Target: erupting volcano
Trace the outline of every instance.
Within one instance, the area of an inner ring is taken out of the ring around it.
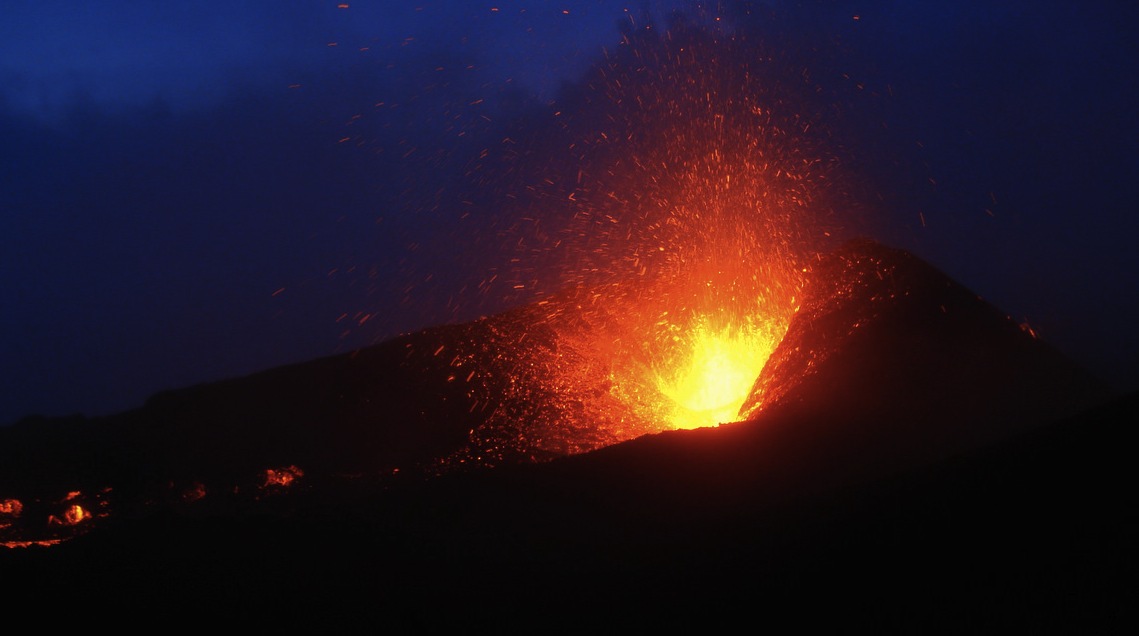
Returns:
[[[293,626],[371,614],[404,628],[454,627],[486,611],[527,626],[557,615],[595,626],[611,611],[642,625],[676,626],[676,617],[707,627],[703,606],[739,620],[755,603],[810,608],[825,588],[845,619],[870,596],[856,572],[883,569],[895,604],[924,617],[944,610],[910,586],[914,553],[957,575],[977,556],[957,541],[992,539],[954,524],[985,512],[1025,532],[1055,521],[1037,510],[1008,513],[996,503],[1023,495],[1035,482],[1062,491],[1050,468],[1074,451],[1088,471],[1063,485],[1117,477],[1118,464],[1095,462],[1136,401],[1118,400],[1100,382],[984,300],[917,256],[867,239],[840,238],[833,212],[843,189],[811,82],[751,41],[678,23],[662,35],[636,29],[549,114],[549,125],[482,153],[469,170],[471,208],[482,211],[493,194],[497,216],[467,219],[472,253],[492,261],[469,288],[507,308],[479,318],[421,329],[357,351],[155,395],[138,409],[103,418],[29,419],[0,431],[0,539],[5,577],[18,577],[29,597],[92,601],[103,612],[137,604],[274,620]],[[1052,524],[1046,543],[1087,539],[1086,528],[1115,527],[1118,515],[1080,506],[1080,524]],[[1051,609],[1068,571],[1049,571],[1024,611]],[[1025,580],[1016,576],[983,578],[980,586],[1015,587]],[[1094,584],[1078,603],[1120,599]],[[1038,563],[1017,553],[1017,568]]]
[[[837,195],[833,175],[837,161],[824,142],[826,125],[809,98],[813,87],[800,76],[789,86],[786,66],[756,43],[676,23],[662,38],[649,28],[627,31],[617,50],[586,77],[584,91],[571,95],[551,113],[551,129],[535,140],[507,138],[492,159],[509,168],[484,176],[478,163],[470,169],[478,192],[500,193],[503,206],[492,237],[474,231],[476,245],[495,244],[508,261],[490,267],[494,274],[476,285],[484,295],[520,299],[545,306],[524,320],[550,327],[563,363],[541,370],[563,385],[603,379],[608,386],[594,388],[620,404],[587,409],[590,421],[609,420],[618,440],[661,427],[691,428],[739,420],[740,405],[795,313],[807,263],[834,245],[826,220]],[[524,375],[540,365],[526,364],[520,370]]]

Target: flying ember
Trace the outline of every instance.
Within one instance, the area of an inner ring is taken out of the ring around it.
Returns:
[[[500,147],[483,148],[456,192],[463,197],[463,236],[446,236],[448,250],[471,244],[471,258],[478,266],[455,268],[487,274],[470,285],[493,310],[478,320],[422,330],[377,347],[379,361],[396,351],[383,402],[401,417],[377,422],[376,439],[394,431],[392,446],[412,448],[383,468],[384,474],[409,474],[547,460],[590,451],[648,434],[735,422],[754,413],[740,412],[796,313],[809,262],[827,247],[835,158],[824,151],[826,130],[809,76],[741,37],[677,22],[661,33],[646,24],[626,29],[621,45],[553,103],[548,113],[530,113],[504,135]],[[88,531],[108,517],[113,492],[108,487],[89,496],[71,490],[65,498],[0,498],[0,546],[47,545]],[[188,473],[166,481],[147,505],[209,506],[244,505],[246,488]],[[256,473],[253,501],[294,493],[321,477],[286,461]],[[371,422],[371,400],[345,399],[338,393],[328,415]]]
[[[471,453],[455,461],[482,463],[518,452],[530,457],[580,452],[663,429],[709,426],[740,420],[740,409],[795,313],[807,261],[824,249],[835,159],[824,151],[823,126],[807,74],[779,62],[760,45],[732,35],[676,23],[663,34],[648,28],[627,30],[621,46],[555,105],[552,124],[529,142],[520,130],[477,180],[479,187],[507,203],[496,223],[498,244],[509,258],[478,286],[484,293],[498,285],[531,303],[530,308],[491,321],[502,341],[479,344],[502,364],[491,375],[507,376],[502,403],[472,435]],[[473,354],[458,366],[473,366]]]
[[[635,383],[634,374],[647,372],[649,389],[658,393],[652,417],[663,415],[673,426],[686,427],[734,421],[743,400],[788,326],[802,282],[802,261],[819,247],[817,235],[820,196],[830,170],[812,139],[812,117],[787,82],[788,71],[763,53],[762,47],[727,35],[675,24],[660,38],[650,29],[628,32],[622,47],[595,71],[583,113],[562,116],[571,135],[566,151],[574,166],[552,162],[555,168],[577,172],[563,216],[568,217],[551,245],[540,246],[555,254],[554,271],[562,280],[601,290],[594,307],[610,306],[609,321],[624,323],[603,337],[636,340],[609,352],[617,384]]]

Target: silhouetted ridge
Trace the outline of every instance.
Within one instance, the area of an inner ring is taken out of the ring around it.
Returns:
[[[0,563],[11,604],[50,602],[74,612],[130,618],[143,608],[204,626],[236,621],[260,628],[349,628],[369,620],[404,632],[464,628],[489,616],[502,629],[713,628],[758,619],[824,627],[972,632],[977,627],[1114,631],[1134,619],[1135,504],[1129,434],[1139,408],[1139,395],[1108,401],[1100,384],[968,290],[911,254],[862,240],[820,258],[788,333],[755,385],[752,417],[736,424],[643,436],[586,453],[563,447],[560,458],[498,455],[490,470],[445,472],[427,480],[416,470],[440,459],[495,449],[495,439],[555,425],[577,406],[554,386],[531,390],[518,383],[544,377],[551,354],[570,355],[552,334],[577,320],[574,301],[532,306],[466,324],[427,329],[363,350],[154,396],[144,407],[109,418],[27,421],[0,431],[0,542],[73,538],[55,547],[0,548]],[[588,381],[570,391],[596,392]]]
[[[30,420],[0,431],[0,498],[24,501],[28,512],[0,528],[0,538],[66,535],[71,529],[43,525],[75,503],[117,521],[163,508],[219,512],[263,507],[263,490],[272,475],[297,470],[302,489],[315,492],[393,485],[456,470],[530,463],[589,452],[667,427],[640,427],[613,395],[604,369],[579,348],[590,339],[564,337],[566,333],[588,334],[596,322],[620,320],[588,293],[569,294],[469,323],[430,328],[351,353],[273,369],[243,377],[157,394],[139,409],[108,417]],[[811,269],[800,309],[745,404],[749,422],[688,434],[638,440],[633,449],[684,438],[693,474],[682,478],[696,484],[707,466],[729,465],[759,481],[782,484],[762,491],[776,498],[904,470],[995,441],[1107,400],[1102,384],[969,291],[914,255],[869,241],[856,241],[820,258]],[[645,466],[652,483],[675,481],[678,465]],[[642,452],[612,447],[601,458]]]
[[[1111,398],[1108,386],[972,292],[915,255],[868,240],[856,240],[820,258],[811,269],[800,309],[757,381],[742,411],[754,415],[764,409],[819,421],[845,422],[841,428],[864,427],[881,430],[882,442],[901,445],[912,443],[911,451],[922,456],[993,441],[1020,429],[1070,415]]]

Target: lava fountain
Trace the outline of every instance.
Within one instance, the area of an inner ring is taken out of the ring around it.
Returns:
[[[682,358],[658,371],[656,385],[661,394],[673,407],[668,419],[677,428],[686,428],[715,425],[736,420],[742,405],[764,364],[777,344],[774,334],[765,334],[759,329],[714,329],[704,323],[693,328],[688,346],[679,347]]]
[[[492,192],[509,206],[496,220],[497,251],[509,257],[478,285],[481,290],[506,289],[503,299],[524,296],[530,308],[513,315],[520,321],[505,331],[524,331],[529,344],[500,341],[497,356],[509,358],[504,402],[557,404],[543,413],[498,408],[483,430],[497,432],[472,445],[486,454],[510,445],[560,454],[583,451],[650,432],[738,421],[741,405],[794,316],[807,260],[822,252],[835,161],[827,152],[815,88],[804,74],[742,37],[677,23],[661,36],[650,26],[627,30],[620,46],[554,105],[548,124],[527,138],[524,130],[510,134],[498,156],[472,169],[478,192]]]
[[[796,297],[802,285],[802,261],[819,246],[819,195],[826,187],[831,163],[823,160],[807,101],[796,97],[806,87],[801,77],[743,38],[677,23],[659,38],[650,26],[628,31],[620,49],[595,70],[581,99],[581,112],[560,114],[568,139],[564,154],[574,162],[555,166],[577,176],[565,199],[561,225],[541,249],[547,249],[560,281],[602,290],[598,305],[609,305],[611,322],[594,333],[593,348],[611,360],[614,384],[646,383],[657,395],[646,415],[684,428],[736,420],[740,406],[796,310]]]
[[[397,350],[395,367],[379,375],[400,381],[401,419],[389,423],[403,444],[405,428],[428,428],[447,443],[432,439],[423,457],[414,441],[392,473],[437,472],[557,458],[670,429],[710,426],[741,420],[741,408],[795,314],[809,259],[823,251],[835,160],[824,151],[825,130],[808,76],[742,37],[676,23],[660,36],[649,24],[627,29],[621,46],[558,99],[542,121],[527,120],[504,137],[501,148],[486,148],[470,171],[468,199],[488,201],[488,215],[462,214],[479,222],[478,228],[463,228],[462,241],[485,258],[502,258],[476,286],[493,306],[515,306],[476,321],[426,330],[384,343],[383,352]],[[86,531],[107,515],[110,487],[81,503],[78,489],[54,505],[46,524],[18,498],[0,498],[0,546],[45,545]],[[254,500],[295,489],[310,468],[286,464],[259,473]],[[181,507],[208,499],[206,486],[198,474],[167,481],[162,491]],[[353,401],[338,394],[327,415],[351,414]],[[246,487],[217,488],[243,498]]]

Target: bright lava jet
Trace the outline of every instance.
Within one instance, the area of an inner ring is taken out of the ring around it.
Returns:
[[[447,238],[449,250],[465,239],[483,260],[469,271],[490,273],[471,282],[492,307],[515,307],[472,322],[425,330],[383,343],[402,355],[392,377],[412,378],[396,398],[410,400],[412,417],[375,425],[447,431],[447,445],[431,445],[431,455],[405,459],[395,471],[436,473],[564,457],[670,429],[714,426],[740,420],[742,407],[796,313],[810,260],[824,249],[836,161],[825,152],[825,130],[808,76],[740,36],[677,24],[662,34],[648,26],[627,29],[621,45],[540,117],[523,122],[496,148],[486,148],[469,174],[470,199],[484,201],[482,224]],[[0,498],[0,546],[50,545],[88,531],[109,515],[112,487],[87,496],[76,490],[61,500]],[[173,506],[236,505],[293,492],[309,470],[290,464],[260,471],[251,486],[205,482],[195,473],[164,481],[154,497]]]
[[[743,403],[776,343],[772,336],[763,334],[759,329],[724,329],[717,331],[705,325],[699,325],[692,331],[687,353],[680,362],[657,377],[657,389],[675,406],[669,420],[676,428],[689,428],[736,421]]]
[[[481,292],[523,308],[486,319],[481,334],[462,346],[439,352],[468,387],[472,413],[487,408],[491,415],[472,429],[469,447],[443,463],[486,465],[584,452],[649,433],[740,421],[740,408],[794,316],[810,260],[827,249],[837,161],[827,150],[825,108],[807,74],[742,36],[677,23],[664,33],[648,28],[627,30],[622,44],[552,106],[545,124],[513,132],[472,171],[472,199],[481,197],[496,214],[492,234],[471,232],[479,246],[504,256],[477,285]]]
[[[595,69],[575,102],[580,109],[557,112],[563,146],[535,163],[532,183],[562,183],[549,174],[570,175],[573,183],[551,186],[530,199],[508,237],[532,249],[515,261],[539,263],[526,272],[590,291],[591,300],[579,305],[586,331],[571,325],[561,328],[562,335],[607,363],[613,389],[641,417],[684,429],[736,421],[741,405],[794,315],[806,260],[820,251],[825,201],[834,162],[825,157],[818,118],[813,116],[802,74],[741,37],[678,24],[660,36],[650,28],[629,31],[620,48]]]

